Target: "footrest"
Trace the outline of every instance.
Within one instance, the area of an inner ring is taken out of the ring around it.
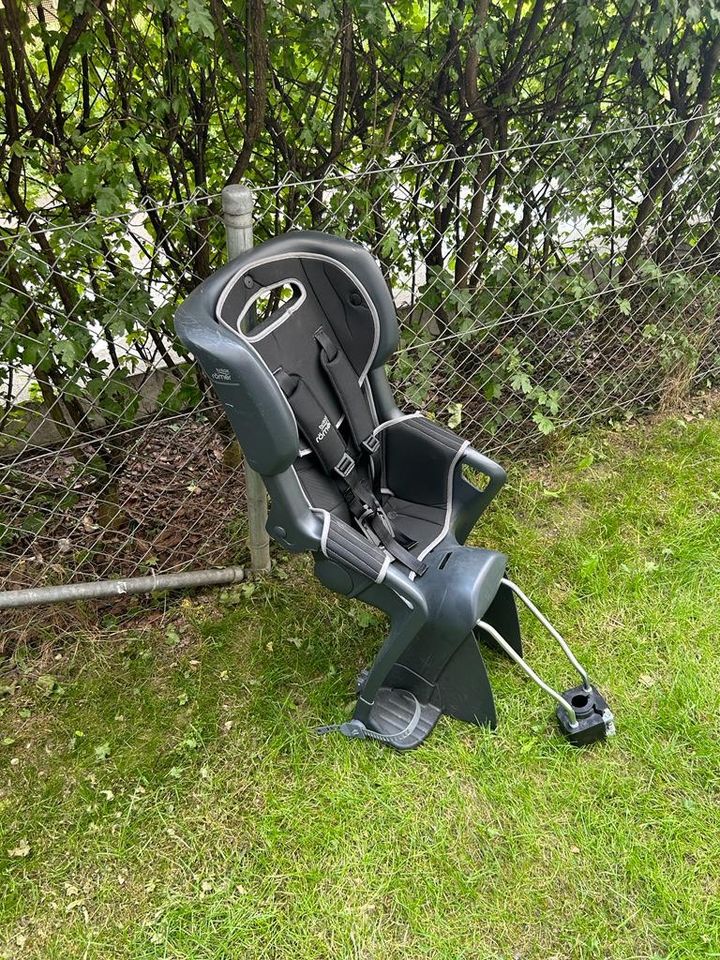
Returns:
[[[430,703],[420,703],[412,692],[398,688],[381,687],[376,694],[369,718],[368,729],[377,734],[377,738],[399,750],[412,749],[424,741],[434,727],[441,713],[440,708]]]

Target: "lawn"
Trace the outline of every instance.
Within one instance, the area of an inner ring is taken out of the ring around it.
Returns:
[[[190,598],[168,607],[161,625],[116,628],[57,644],[50,659],[24,651],[6,682],[0,767],[1,956],[9,958],[146,958],[336,960],[573,960],[720,957],[720,417],[712,413],[668,417],[556,442],[546,464],[511,470],[511,481],[476,533],[477,540],[509,553],[514,576],[565,634],[613,705],[619,731],[613,740],[583,752],[572,749],[554,732],[551,703],[510,661],[486,654],[498,701],[499,728],[493,733],[443,718],[426,746],[403,755],[373,743],[313,735],[312,725],[344,718],[357,674],[381,641],[384,620],[371,610],[332,596],[312,581],[309,559],[279,556],[274,576],[221,595]],[[540,673],[562,688],[576,680],[550,639],[527,623],[527,652]]]

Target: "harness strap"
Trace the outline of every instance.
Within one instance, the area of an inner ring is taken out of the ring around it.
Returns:
[[[381,544],[391,556],[420,577],[428,568],[400,543],[380,503],[361,474],[342,437],[310,386],[298,374],[290,374],[278,367],[273,374],[286,396],[304,436],[325,471],[337,484],[355,521],[369,539],[374,539]]]
[[[355,447],[365,453],[372,468],[372,476],[379,476],[379,460],[380,442],[374,434],[375,426],[367,399],[359,385],[356,373],[345,353],[336,344],[321,325],[315,332],[314,337],[320,347],[320,362],[334,388],[337,398],[346,417]]]
[[[326,473],[332,475],[337,471],[340,476],[354,468],[354,461],[348,451],[344,440],[309,385],[299,375],[286,373],[281,367],[273,372],[276,379],[288,400],[304,436],[309,445],[320,461]]]
[[[367,524],[382,545],[390,555],[417,575],[421,576],[427,571],[427,565],[416,557],[398,541],[396,534],[381,507],[379,512],[369,518]],[[407,542],[414,543],[409,538],[403,537]]]

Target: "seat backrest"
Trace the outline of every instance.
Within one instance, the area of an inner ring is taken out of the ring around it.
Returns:
[[[374,259],[362,248],[333,237],[304,232],[289,235],[292,245],[269,242],[237,261],[237,270],[218,298],[216,313],[218,321],[251,346],[272,373],[281,370],[301,377],[311,388],[335,425],[343,419],[338,399],[320,365],[320,353],[315,335],[320,327],[349,360],[361,387],[365,387],[369,370],[377,362],[381,339],[381,328],[385,328],[385,350],[381,362],[387,358],[388,332],[396,338],[395,317],[386,284]]]
[[[311,388],[334,426],[342,423],[343,416],[338,397],[322,367],[316,334],[321,328],[329,340],[343,352],[376,419],[371,380],[384,379],[382,368],[398,343],[398,325],[392,297],[378,265],[370,253],[358,244],[318,232],[296,231],[260,244],[217,271],[194,291],[176,313],[176,331],[200,361],[223,402],[242,447],[252,466],[265,477],[278,475],[309,450],[298,431],[296,418],[276,377],[280,372],[301,377]]]

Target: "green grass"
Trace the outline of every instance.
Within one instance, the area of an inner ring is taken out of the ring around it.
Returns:
[[[347,960],[552,960],[720,957],[720,419],[669,419],[564,442],[543,469],[513,471],[511,482],[477,535],[510,554],[514,575],[566,635],[610,699],[619,723],[615,740],[584,752],[572,750],[553,731],[551,703],[509,662],[487,654],[501,721],[495,734],[443,718],[425,747],[410,753],[310,733],[313,724],[341,719],[349,707],[354,679],[384,635],[381,616],[333,596],[313,582],[307,558],[282,560],[278,576],[224,596],[188,601],[170,611],[162,628],[101,634],[60,650],[62,660],[41,664],[26,655],[18,665],[18,683],[3,701],[4,744],[0,748],[1,956],[16,958],[142,958]],[[575,680],[549,639],[527,624],[527,652],[541,673],[562,688]]]

